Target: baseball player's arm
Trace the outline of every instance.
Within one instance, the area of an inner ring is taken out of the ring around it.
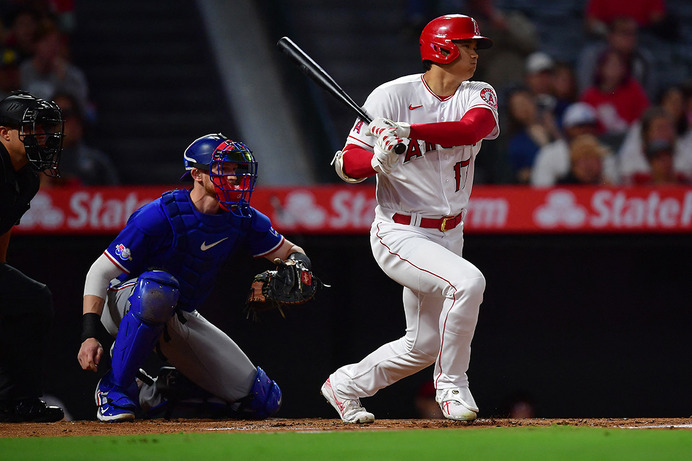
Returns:
[[[78,360],[82,369],[97,372],[104,349],[96,337],[100,320],[105,304],[106,293],[111,280],[121,274],[122,270],[110,261],[104,253],[93,263],[86,277],[83,301],[83,323],[82,342],[78,355]]]
[[[373,167],[371,161],[374,154],[375,153],[353,144],[348,144],[342,149],[343,155],[343,171],[347,177],[351,178],[362,179],[375,175],[377,172]]]
[[[472,109],[465,113],[461,120],[457,121],[429,123],[423,124],[414,124],[410,126],[410,133],[408,137],[415,139],[423,140],[444,146],[453,146],[472,145],[482,140],[487,136],[495,129],[496,123],[493,113],[488,109],[479,107]]]
[[[293,243],[286,239],[284,239],[281,245],[275,250],[263,256],[270,261],[274,261],[274,259],[279,258],[283,261],[288,259],[289,255],[295,253],[299,253],[305,255],[305,251],[299,246]]]
[[[493,114],[490,110],[483,108],[475,108],[470,110],[458,121],[421,124],[410,125],[410,133],[395,133],[399,135],[422,140],[445,146],[473,145],[488,136],[495,128],[496,122]],[[372,167],[371,162],[374,153],[354,144],[347,144],[342,151],[342,166],[343,172],[347,177],[360,179],[375,175],[377,171]]]

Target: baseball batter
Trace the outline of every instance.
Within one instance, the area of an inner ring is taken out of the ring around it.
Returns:
[[[275,231],[268,218],[249,204],[256,180],[257,164],[251,152],[243,143],[231,141],[221,134],[209,134],[194,141],[184,152],[185,179],[193,182],[191,189],[170,191],[133,213],[125,227],[90,268],[85,283],[83,306],[83,334],[78,359],[83,369],[97,371],[104,350],[97,338],[99,321],[115,339],[112,350],[112,367],[99,381],[95,394],[98,420],[109,422],[127,421],[167,403],[157,393],[156,383],[136,382],[137,373],[155,347],[182,375],[207,392],[230,405],[241,415],[261,419],[279,411],[282,397],[280,387],[259,367],[255,366],[233,340],[203,317],[197,310],[211,292],[221,265],[242,246],[253,255],[270,259],[295,260],[309,268],[311,263],[303,250]]]
[[[495,90],[488,83],[469,81],[476,69],[479,49],[491,47],[493,41],[481,35],[475,19],[462,15],[446,15],[433,20],[425,26],[419,39],[425,73],[405,76],[379,86],[367,98],[363,108],[376,118],[369,126],[358,120],[353,126],[344,149],[336,153],[334,163],[338,175],[347,182],[359,182],[372,175],[377,175],[377,208],[370,235],[373,256],[384,272],[403,286],[403,302],[407,330],[403,337],[382,346],[357,363],[346,365],[333,372],[321,388],[322,393],[346,423],[371,423],[376,418],[360,404],[360,398],[367,397],[403,378],[434,364],[433,378],[437,400],[445,417],[454,420],[474,420],[479,410],[469,389],[468,371],[471,346],[485,287],[485,279],[479,269],[462,257],[464,215],[472,189],[475,159],[483,139],[494,139],[500,134]],[[408,143],[407,151],[401,155],[394,154],[393,147],[400,142]]]

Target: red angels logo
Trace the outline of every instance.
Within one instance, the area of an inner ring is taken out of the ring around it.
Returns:
[[[492,107],[497,108],[498,100],[497,102],[497,97],[494,92],[491,88],[484,88],[480,93],[481,98],[487,103],[492,106]]]
[[[480,31],[479,26],[476,20],[474,19],[472,19],[474,30],[474,34],[475,36],[479,36],[480,35]]]

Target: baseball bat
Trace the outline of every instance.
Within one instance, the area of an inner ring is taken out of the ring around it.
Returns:
[[[371,116],[348,95],[324,69],[319,65],[297,45],[289,37],[282,37],[277,43],[277,47],[293,61],[301,70],[306,75],[330,94],[352,110],[359,118],[369,124],[373,120]],[[399,143],[394,146],[394,152],[398,154],[403,154],[407,146],[403,143]]]

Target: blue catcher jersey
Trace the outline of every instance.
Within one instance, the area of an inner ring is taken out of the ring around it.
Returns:
[[[180,284],[180,297],[178,308],[190,312],[200,306],[211,292],[221,264],[240,247],[247,248],[254,257],[260,257],[278,248],[285,238],[274,230],[268,217],[251,207],[250,217],[240,217],[228,212],[213,215],[201,213],[194,208],[187,189],[165,192],[162,197],[149,203],[132,214],[125,227],[105,251],[106,256],[125,272],[118,278],[122,281],[137,277],[144,271],[155,269],[164,270],[175,276]]]

